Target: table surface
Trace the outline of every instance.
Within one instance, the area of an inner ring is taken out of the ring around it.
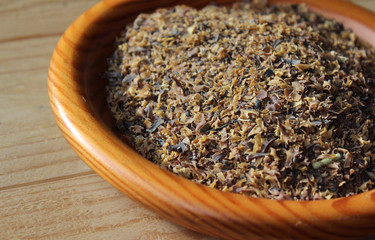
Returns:
[[[78,16],[99,0],[0,0],[0,153],[0,239],[186,239],[213,239],[213,238],[196,233],[174,224],[147,210],[121,193],[103,180],[81,161],[62,136],[55,123],[49,105],[47,93],[47,71],[51,55],[60,35]],[[369,9],[375,11],[375,0],[351,0]]]

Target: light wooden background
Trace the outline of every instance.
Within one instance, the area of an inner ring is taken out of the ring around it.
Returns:
[[[47,92],[47,70],[52,52],[59,37],[71,22],[98,0],[0,0],[0,239],[150,239],[208,239],[214,239],[190,231],[167,221],[140,206],[112,187],[86,166],[77,156],[63,138],[56,125],[49,106]],[[375,0],[352,0],[357,3],[375,11]]]

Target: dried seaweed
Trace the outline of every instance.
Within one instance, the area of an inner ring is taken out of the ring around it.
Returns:
[[[147,132],[151,133],[155,131],[156,131],[157,128],[162,124],[164,120],[158,117],[156,117],[154,122],[148,130],[147,128]]]
[[[139,15],[134,22],[127,27],[117,41],[117,49],[112,58],[108,60],[109,68],[105,75],[108,79],[108,103],[117,121],[116,125],[144,157],[177,174],[203,184],[223,190],[257,197],[277,199],[327,199],[351,195],[373,189],[375,181],[375,50],[359,40],[355,34],[337,22],[311,12],[303,5],[278,5],[270,7],[253,3],[236,3],[230,8],[211,5],[199,10],[184,6],[158,10],[153,13]]]

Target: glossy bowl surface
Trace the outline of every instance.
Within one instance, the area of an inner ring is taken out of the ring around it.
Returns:
[[[114,39],[124,27],[141,12],[148,12],[160,7],[165,7],[180,4],[185,4],[196,7],[201,7],[211,3],[211,0],[194,0],[190,1],[178,0],[104,0],[93,7],[78,18],[65,32],[58,43],[51,61],[48,76],[48,88],[51,106],[58,125],[66,139],[81,158],[94,170],[108,182],[135,200],[140,202],[146,207],[174,222],[196,231],[228,239],[356,239],[362,236],[375,236],[375,190],[350,197],[331,200],[305,201],[281,201],[252,198],[213,189],[197,184],[166,171],[140,156],[123,142],[114,128],[114,121],[106,106],[105,93],[105,82],[102,77],[106,67],[106,60],[114,49]],[[339,0],[270,0],[271,3],[305,3],[314,10],[327,16],[335,18],[351,28],[362,38],[375,46],[375,14],[350,3]],[[217,4],[225,4],[233,2],[229,0],[220,0]]]

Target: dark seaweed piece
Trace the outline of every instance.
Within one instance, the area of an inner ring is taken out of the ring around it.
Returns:
[[[274,75],[274,73],[272,69],[269,68],[265,71],[264,76],[266,77],[270,77]]]
[[[121,78],[121,71],[108,71],[105,75],[105,77],[113,79],[116,79]]]
[[[227,150],[223,150],[223,151],[218,152],[213,155],[212,158],[214,161],[219,161],[223,159],[227,156],[228,152]]]
[[[256,110],[260,110],[261,108],[261,100],[260,102],[259,98],[256,98],[255,108]]]
[[[218,128],[209,130],[210,131],[219,131],[223,129],[229,125],[231,123],[229,122],[227,123],[226,123],[219,127]]]
[[[164,146],[165,142],[163,139],[159,138],[158,140],[157,138],[157,142],[162,146]]]
[[[144,110],[145,113],[147,118],[151,119],[153,116],[153,108],[149,105],[148,104]]]
[[[270,145],[277,139],[273,137],[269,139],[263,144],[263,145],[261,149],[261,153],[263,153],[267,151],[270,146]]]
[[[208,123],[207,123],[204,125],[200,128],[199,127],[199,132],[202,133],[206,133],[210,131],[211,131],[211,125]]]
[[[283,41],[279,39],[278,39],[273,43],[272,47],[275,48]]]
[[[164,121],[163,119],[156,116],[153,124],[151,125],[150,129],[145,130],[150,133],[154,132]]]
[[[179,141],[178,144],[175,145],[171,145],[167,146],[167,150],[172,151],[178,152],[181,153],[185,152],[188,148],[183,142]]]
[[[121,121],[117,121],[116,124],[116,128],[117,128],[121,131],[125,133],[130,133],[129,128],[135,124],[133,122],[125,121],[127,120],[123,120]]]
[[[281,58],[281,61],[285,63],[287,63],[291,65],[300,64],[301,62],[301,60],[297,59],[287,59]]]
[[[248,156],[247,155],[247,160],[251,160],[256,158],[263,157],[269,155],[268,153],[256,153],[256,154]]]
[[[128,74],[130,75],[126,75],[123,79],[122,82],[125,83],[129,83],[135,79],[136,77],[136,75],[134,74]]]
[[[254,145],[254,143],[250,142],[245,142],[244,145],[249,149],[253,149]]]

